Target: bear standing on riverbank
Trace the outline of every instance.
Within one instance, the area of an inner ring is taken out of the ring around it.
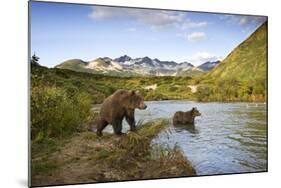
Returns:
[[[202,114],[196,109],[198,108],[193,107],[192,110],[185,112],[181,111],[177,111],[174,115],[173,120],[173,124],[176,125],[177,125],[194,124],[194,120],[196,116],[200,116]]]
[[[127,121],[130,126],[130,130],[133,131],[135,130],[135,121],[134,112],[136,108],[141,109],[146,109],[147,106],[145,104],[142,96],[141,96],[134,91],[124,90],[125,89],[120,89],[104,100],[104,101],[101,107],[99,116],[97,120],[97,134],[98,136],[102,136],[102,132],[105,127],[110,123],[113,127],[114,133],[118,135],[122,135],[122,121],[124,117],[125,117]]]

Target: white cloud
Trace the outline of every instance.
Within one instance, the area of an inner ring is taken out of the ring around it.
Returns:
[[[139,15],[138,15],[137,19],[141,22],[151,25],[156,26],[162,26],[174,24],[181,22],[182,22],[183,16],[183,14],[175,14],[169,13],[166,11],[155,12],[151,12],[147,10],[148,11],[147,13],[143,13],[143,12]]]
[[[91,18],[96,19],[105,19],[115,17],[119,17],[125,15],[125,12],[122,10],[127,10],[125,9],[120,8],[116,9],[118,8],[108,7],[104,7],[100,6],[102,7],[92,7],[92,11],[89,15]]]
[[[244,15],[224,15],[220,17],[220,18],[227,21],[228,23],[241,25],[242,26],[246,26],[251,25],[258,26],[265,22],[266,21],[266,17],[262,16],[258,16]]]
[[[184,14],[185,13],[177,13],[168,11],[164,11],[143,9],[119,8],[111,7],[93,7],[91,12],[89,16],[94,19],[106,19],[122,17],[135,19],[140,22],[146,24],[153,26],[165,26],[183,22]]]
[[[190,33],[192,34],[187,35],[187,39],[190,41],[194,41],[192,42],[196,41],[200,41],[206,38],[206,34],[203,32],[193,32],[195,33]]]
[[[198,28],[204,27],[208,25],[208,22],[205,21],[195,22],[191,20],[186,17],[187,13],[171,11],[156,10],[142,9],[122,8],[110,7],[93,7],[91,12],[89,16],[93,19],[100,20],[115,18],[129,18],[134,19],[141,23],[151,26],[150,28],[155,29],[165,26],[170,26],[172,25],[177,27],[183,30],[187,29]]]
[[[249,21],[248,17],[241,17],[239,20],[239,24],[242,25],[244,25],[248,23]]]
[[[187,21],[186,21],[183,23],[181,28],[185,30],[186,29],[198,28],[205,27],[208,25],[208,22],[202,21],[204,22],[193,22],[189,20]]]
[[[199,65],[206,62],[211,61],[211,62],[213,61],[222,60],[223,58],[223,57],[212,54],[208,52],[198,52],[196,53],[189,58],[187,58],[187,62],[188,61],[195,65]]]
[[[130,27],[132,28],[128,28],[127,31],[130,32],[135,32],[136,30],[136,28]]]

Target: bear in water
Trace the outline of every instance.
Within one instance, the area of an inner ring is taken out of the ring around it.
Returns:
[[[125,116],[126,120],[130,126],[130,130],[133,131],[135,130],[135,121],[134,112],[136,108],[141,109],[146,109],[147,107],[144,102],[144,101],[143,97],[138,94],[134,91],[124,90],[125,89],[120,89],[105,99],[101,107],[99,116],[97,120],[97,132],[96,132],[98,136],[102,136],[102,132],[105,127],[110,123],[113,127],[114,132],[117,136],[122,134],[122,121]]]
[[[174,114],[173,119],[173,124],[176,125],[177,125],[194,124],[194,120],[196,116],[200,116],[202,114],[196,109],[198,108],[194,107],[189,111],[185,112],[181,111],[178,111]]]

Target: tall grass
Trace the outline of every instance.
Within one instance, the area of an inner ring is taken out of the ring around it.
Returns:
[[[31,92],[31,138],[33,142],[39,142],[47,138],[62,138],[66,136],[70,135],[77,130],[78,126],[87,122],[90,115],[91,101],[89,96],[83,92],[70,95],[67,91],[61,88],[46,86],[38,86],[32,87]]]

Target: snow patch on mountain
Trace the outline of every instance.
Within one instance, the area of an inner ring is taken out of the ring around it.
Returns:
[[[135,74],[139,75],[158,76],[190,76],[196,74],[200,74],[210,70],[220,62],[208,62],[196,67],[189,62],[185,62],[177,63],[174,61],[162,61],[156,58],[152,59],[146,56],[139,58],[132,58],[126,55],[124,55],[114,59],[107,57],[101,57],[91,61],[83,63],[79,63],[80,69],[83,68],[104,73],[111,73],[116,72],[122,74],[122,72],[127,73],[131,75],[135,75]],[[65,61],[65,67],[69,67],[73,66],[73,69],[77,69],[76,61],[72,60]],[[64,63],[59,65],[59,69],[64,67]]]

